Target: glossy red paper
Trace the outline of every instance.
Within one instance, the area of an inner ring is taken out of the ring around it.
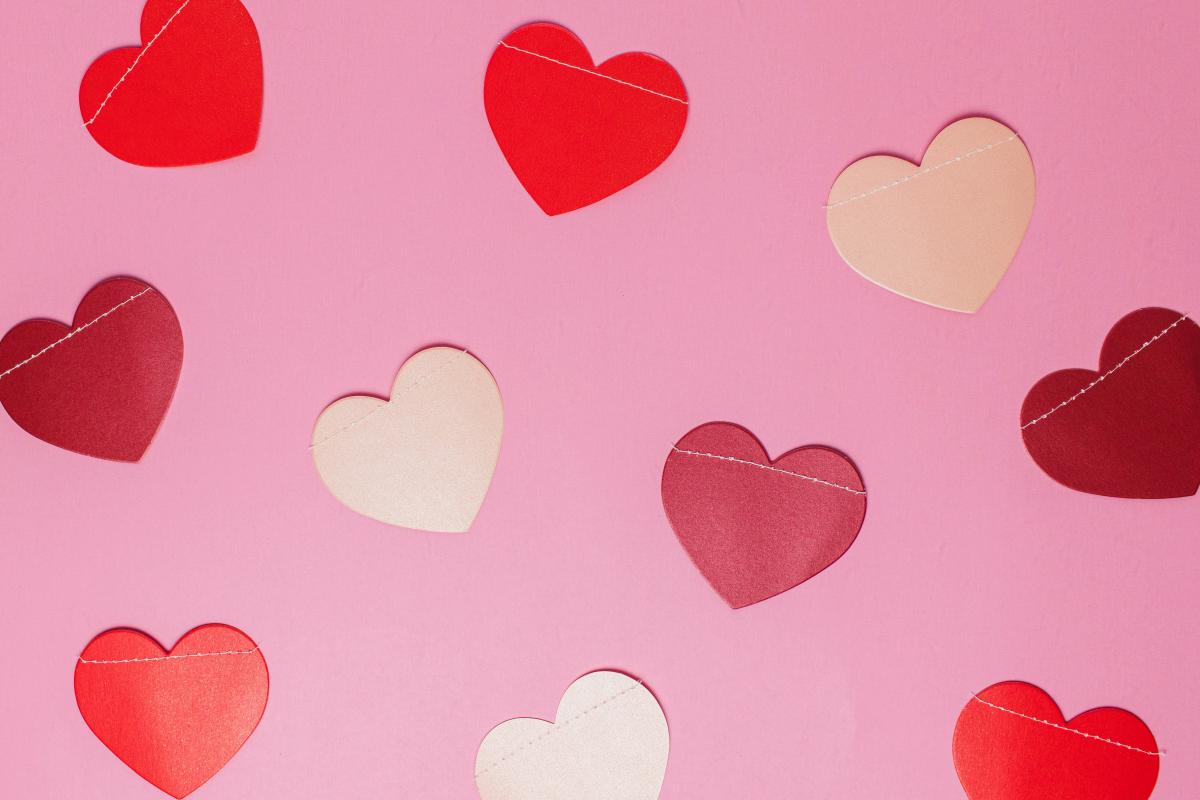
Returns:
[[[175,798],[183,798],[216,774],[243,745],[261,720],[267,701],[269,680],[265,660],[254,642],[237,628],[211,623],[188,632],[168,654],[155,640],[135,630],[117,629],[100,634],[85,648],[76,665],[74,683],[78,707],[87,725],[106,747],[144,779]]]
[[[178,318],[165,298],[150,286],[133,278],[113,278],[96,285],[80,302],[72,325],[38,318],[16,325],[0,342],[0,402],[15,422],[35,437],[68,450],[100,458],[122,461],[138,461],[152,440],[173,397],[182,364],[183,340]]]
[[[682,135],[688,112],[686,89],[676,71],[664,60],[643,52],[619,54],[597,66],[578,37],[558,25],[542,22],[524,26],[510,33],[496,49],[485,72],[484,107],[497,142],[517,178],[546,214],[556,215],[594,203],[626,187],[650,173],[670,155]]]
[[[87,130],[102,147],[121,160],[143,166],[183,166],[223,160],[253,151],[258,137],[263,97],[262,52],[256,27],[246,8],[237,0],[147,0],[141,19],[142,47],[124,47],[104,53],[87,70],[79,87],[79,108]]]
[[[1160,308],[1143,308],[1122,318],[1110,331],[1101,348],[1099,371],[1066,368],[1043,377],[1027,394],[1021,410],[1022,438],[1032,458],[1049,476],[1068,487],[1093,494],[1129,498],[1166,498],[1194,495],[1200,485],[1200,327],[1177,311]]]
[[[953,735],[953,759],[960,780],[969,800],[1147,800],[1156,785],[1160,759],[1157,744],[1149,728],[1135,715],[1125,710],[1108,707],[1090,710],[1066,721],[1056,703],[1042,690],[1027,683],[1013,681],[994,684],[969,700],[959,717]]]
[[[685,550],[712,587],[735,609],[767,599],[806,581],[840,558],[855,540],[866,514],[866,495],[860,475],[848,457],[834,449],[818,446],[799,447],[772,461],[758,440],[748,430],[728,422],[703,424],[683,437],[668,456],[662,476],[662,499],[668,519]]]

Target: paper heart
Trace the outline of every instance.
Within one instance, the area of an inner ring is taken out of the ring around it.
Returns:
[[[262,57],[258,34],[251,16],[239,0],[147,0],[141,19],[142,47],[124,47],[106,53],[93,62],[82,79],[79,94],[80,111],[86,128],[100,146],[121,160],[143,166],[180,166],[220,161],[253,151],[256,144],[261,116],[263,89]]]
[[[1021,410],[1022,439],[1032,458],[1049,476],[1065,486],[1088,493],[1125,498],[1168,498],[1194,495],[1200,485],[1200,327],[1178,312],[1162,308],[1143,308],[1122,318],[1110,331],[1101,349],[1099,372],[1083,369],[1064,369],[1043,377],[1027,394]]]
[[[172,399],[182,365],[183,343],[179,322],[167,300],[149,285],[131,278],[114,278],[98,284],[80,302],[72,326],[40,318],[19,324],[0,339],[0,401],[14,421],[32,435],[51,444],[86,455],[121,461],[138,461],[151,442]]]
[[[241,631],[223,624],[209,624],[191,630],[167,653],[157,642],[137,630],[117,629],[100,634],[87,645],[75,666],[74,683],[77,705],[86,723],[101,742],[144,779],[175,798],[185,797],[216,774],[242,746],[258,725],[267,704],[269,679],[265,661],[257,645]]]
[[[1140,719],[1128,711],[1109,707],[1090,710],[1067,722],[1056,704],[1044,691],[1027,683],[1012,681],[995,684],[969,700],[959,717],[953,735],[953,759],[961,783],[969,800],[1147,800],[1155,787],[1159,768],[1159,751],[1152,733]]]
[[[487,492],[498,457],[503,427],[503,409],[497,385],[487,368],[467,352],[447,347],[433,347],[416,353],[401,367],[394,382],[390,400],[366,396],[349,396],[334,402],[321,413],[313,430],[311,451],[320,478],[339,501],[360,514],[392,525],[437,532],[465,532],[470,528]]]
[[[539,719],[521,718],[504,721],[487,734],[476,753],[475,781],[482,800],[634,800],[653,800],[659,796],[668,759],[669,735],[666,719],[656,699],[639,681],[618,672],[596,671],[577,679],[563,695],[553,724]]]
[[[772,461],[758,440],[746,428],[718,421],[699,426],[680,439],[667,458],[662,477],[662,500],[669,522],[692,561],[718,594],[735,609],[760,602],[806,581],[839,559],[855,540],[866,514],[866,493],[860,475],[848,457],[838,451],[816,445],[797,448]]]
[[[848,166],[833,183],[827,203],[827,226],[834,245],[845,262],[868,280],[911,299],[954,311],[974,312],[985,302],[1007,270],[1021,242],[1032,213],[1035,193],[1034,170],[1026,147],[1017,135],[1004,125],[986,118],[967,118],[947,126],[931,142],[919,167],[905,160],[885,155],[870,156]]]
[[[484,88],[485,111],[498,144],[518,180],[544,212],[553,216],[594,203],[626,187],[653,171],[671,154],[682,134],[687,116],[687,95],[681,80],[670,64],[653,55],[636,52],[620,54],[596,66],[581,40],[562,26],[541,22],[519,27],[500,42],[487,67]]]

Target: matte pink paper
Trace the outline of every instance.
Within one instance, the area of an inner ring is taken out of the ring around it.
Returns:
[[[1104,703],[1137,710],[1167,753],[1153,800],[1189,798],[1200,784],[1200,569],[1197,498],[1141,502],[1086,495],[1055,484],[1030,460],[1017,429],[1021,398],[1050,369],[1095,365],[1103,335],[1127,311],[1155,304],[1200,313],[1200,106],[1189,92],[1200,67],[1196,2],[835,3],[572,0],[551,4],[248,0],[267,63],[261,135],[253,154],[178,171],[139,168],[106,156],[81,126],[75,96],[82,70],[107,46],[135,41],[142,0],[3,3],[4,124],[0,124],[0,330],[38,313],[65,321],[99,275],[129,272],[153,281],[185,323],[188,359],[164,426],[136,469],[77,456],[0,423],[0,634],[12,647],[0,680],[0,754],[0,798],[160,799],[96,741],[78,717],[69,678],[81,645],[111,625],[135,625],[168,638],[210,620],[234,621],[264,647],[271,664],[271,707],[247,746],[195,795],[197,800],[474,799],[473,754],[489,728],[515,715],[553,719],[564,688],[588,669],[626,670],[646,679],[671,724],[671,752],[660,800],[964,800],[950,755],[951,732],[969,692],[1011,675],[1045,687],[1068,714]],[[979,113],[1011,123],[1037,153],[1038,209],[1001,287],[974,316],[941,312],[881,290],[847,268],[828,239],[823,202],[842,167],[889,144],[911,158],[952,119]],[[687,82],[690,119],[676,152],[657,170],[611,199],[550,219],[536,209],[499,153],[483,109],[482,76],[502,34],[545,15],[580,33],[596,56],[646,49],[666,56]],[[798,588],[735,613],[714,596],[664,521],[659,482],[666,453],[692,423],[720,418],[748,423],[773,453],[811,441],[851,454],[871,490],[867,526],[846,557]],[[455,343],[478,348],[503,389],[506,418],[501,464],[469,536],[407,535],[347,511],[320,484],[307,445],[315,415],[339,394],[384,393],[403,356],[419,347]]]

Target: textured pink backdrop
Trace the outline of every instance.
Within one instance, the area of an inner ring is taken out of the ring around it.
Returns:
[[[127,166],[100,150],[82,128],[75,97],[81,73],[100,51],[135,40],[141,0],[3,2],[0,152],[0,330],[35,314],[69,318],[83,292],[111,273],[130,273],[155,283],[178,310],[188,349],[177,398],[145,460],[134,467],[91,460],[42,444],[0,418],[0,642],[0,796],[22,798],[161,796],[110,755],[80,721],[70,686],[75,657],[94,634],[113,625],[138,626],[168,643],[199,622],[236,624],[261,641],[274,679],[266,718],[245,748],[196,798],[472,798],[474,749],[493,724],[515,715],[552,715],[562,690],[583,671],[615,666],[645,678],[666,709],[673,739],[663,798],[961,798],[949,751],[954,720],[971,692],[1003,678],[1029,679],[1053,693],[1069,715],[1102,703],[1126,706],[1146,719],[1166,751],[1157,798],[1184,798],[1200,783],[1197,499],[1135,503],[1077,494],[1052,483],[1027,457],[1017,431],[1025,390],[1052,368],[1093,365],[1104,333],[1125,312],[1149,304],[1198,309],[1197,4],[1044,3],[542,2],[431,3],[247,0],[265,44],[266,103],[258,151],[222,165],[161,171]],[[845,163],[880,149],[915,158],[945,122],[971,112],[992,115],[1019,130],[1036,162],[1039,196],[1029,233],[1006,279],[976,317],[938,311],[884,292],[843,266],[827,239],[821,203]],[[662,169],[617,197],[562,218],[546,218],[519,187],[495,146],[481,106],[482,73],[496,40],[517,24],[545,17],[572,27],[598,57],[645,48],[673,62],[693,99],[683,142]],[[704,583],[674,539],[659,504],[659,473],[671,443],[698,422],[729,419],[754,429],[773,454],[814,441],[852,455],[871,492],[865,527],[847,556],[808,584],[763,604],[732,613]],[[495,372],[505,399],[507,431],[492,490],[470,535],[430,535],[391,529],[348,512],[320,486],[305,446],[317,412],[345,392],[384,392],[409,353],[434,341],[468,346]]]

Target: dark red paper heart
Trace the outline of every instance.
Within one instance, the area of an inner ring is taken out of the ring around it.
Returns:
[[[74,684],[77,704],[87,725],[105,746],[143,778],[175,798],[185,797],[217,773],[249,738],[264,713],[270,684],[265,660],[254,642],[238,629],[217,623],[195,628],[180,639],[169,654],[151,638],[137,631],[122,628],[100,634],[87,645],[75,667]]]
[[[103,54],[89,67],[80,84],[79,103],[85,126],[99,145],[122,161],[144,166],[180,166],[220,161],[252,151],[256,145],[261,117],[263,89],[262,57],[258,34],[251,16],[239,0],[147,0],[141,19],[142,47],[124,47]]]
[[[670,155],[682,135],[687,115],[687,95],[680,77],[666,61],[646,53],[624,53],[595,66],[584,44],[573,33],[557,25],[543,22],[524,26],[507,35],[492,55],[485,76],[484,93],[485,109],[496,140],[518,180],[546,214],[555,215],[597,202],[649,174]]]
[[[139,461],[154,436],[172,399],[182,365],[183,343],[179,322],[167,300],[149,285],[131,278],[114,278],[97,285],[81,300],[72,326],[41,318],[18,324],[0,340],[0,402],[15,422],[32,435],[51,444],[86,455],[121,461]]]
[[[1020,681],[997,683],[970,699],[959,716],[953,735],[953,759],[961,783],[969,800],[1147,800],[1155,787],[1159,768],[1158,748],[1151,731],[1135,714],[1111,707],[1093,709],[1066,721],[1056,703],[1038,687]]]
[[[1178,312],[1161,308],[1145,308],[1126,315],[1110,330],[1101,350],[1099,370],[1065,369],[1043,377],[1027,394],[1021,412],[1023,441],[1034,461],[1052,478],[1070,488],[1098,495],[1131,498],[1162,498],[1194,495],[1200,485],[1200,327]]]
[[[700,426],[683,437],[668,456],[662,476],[662,498],[668,520],[692,561],[720,596],[736,609],[758,602],[789,589],[817,574],[842,556],[856,538],[865,517],[866,495],[861,478],[853,463],[841,452],[820,446],[799,447],[771,462],[759,441],[746,428],[718,421]]]

